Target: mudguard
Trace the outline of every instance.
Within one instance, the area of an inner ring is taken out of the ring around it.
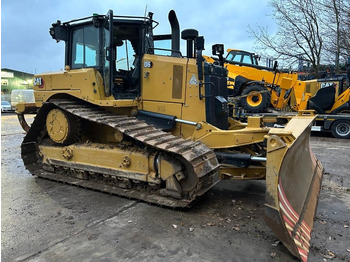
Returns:
[[[310,245],[311,232],[313,227],[314,221],[324,169],[311,150],[309,140],[312,124],[316,116],[313,115],[308,112],[301,112],[289,122],[284,129],[271,129],[267,136],[267,150],[265,212],[265,221],[275,234],[287,248],[291,253],[303,261],[307,261]]]

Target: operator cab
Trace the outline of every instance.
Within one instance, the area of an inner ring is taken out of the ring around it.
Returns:
[[[258,56],[255,54],[240,50],[235,50],[229,49],[228,52],[226,59],[227,62],[240,63],[254,65],[258,65]]]
[[[63,23],[60,22],[54,23],[50,29],[50,35],[58,41],[63,40],[66,46],[65,65],[67,65],[72,69],[94,68],[99,71],[104,81],[105,93],[106,97],[112,95],[117,99],[132,99],[140,95],[140,61],[144,53],[153,53],[152,26],[152,21],[151,17],[129,17],[113,16],[113,12],[110,10],[107,15],[96,15]]]
[[[94,68],[100,73],[103,79],[104,90],[105,96],[112,96],[116,99],[134,99],[141,96],[141,66],[141,60],[145,54],[151,54],[164,55],[169,52],[171,57],[183,58],[180,49],[180,30],[178,21],[175,12],[170,10],[168,17],[171,28],[171,34],[153,35],[153,28],[159,24],[153,18],[153,13],[150,12],[147,17],[114,16],[111,9],[106,15],[95,15],[62,23],[58,21],[51,26],[50,30],[50,34],[56,41],[65,40],[65,65],[74,70],[88,68]],[[221,92],[212,91],[212,84],[214,80],[208,78],[215,77],[220,78],[220,86],[226,87],[226,70],[221,66],[217,68],[212,65],[206,65],[206,69],[203,71],[202,62],[202,50],[204,50],[204,37],[198,37],[198,31],[193,29],[187,29],[182,32],[182,39],[187,40],[187,58],[196,58],[197,67],[200,81],[206,81],[203,85],[206,89],[205,93],[213,95],[205,97],[209,104],[209,97],[219,96]],[[216,45],[213,51],[215,51],[214,55],[221,55],[221,65],[223,61],[222,55],[223,51],[223,47]],[[199,89],[199,99],[204,97]],[[172,46],[165,45],[170,40]],[[199,53],[198,57],[194,51],[194,49]],[[205,80],[203,74],[207,77]],[[215,101],[211,101],[213,105]],[[225,129],[227,125],[223,125]]]
[[[50,30],[50,34],[57,42],[61,40],[65,41],[66,48],[65,63],[72,69],[94,68],[100,72],[104,82],[105,96],[113,95],[115,99],[133,99],[140,96],[141,92],[140,82],[141,60],[144,54],[156,54],[163,55],[170,52],[170,56],[177,57],[182,57],[180,50],[180,34],[179,27],[175,12],[172,10],[169,14],[169,20],[172,30],[171,34],[157,35],[153,35],[153,29],[159,24],[152,18],[154,14],[150,12],[147,17],[114,16],[111,9],[107,15],[95,15],[62,23],[58,21],[51,26]],[[172,40],[170,49],[164,47],[164,41]],[[161,48],[154,46],[159,44]]]

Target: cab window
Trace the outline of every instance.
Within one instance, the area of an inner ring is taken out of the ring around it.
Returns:
[[[240,63],[251,64],[257,64],[256,61],[252,60],[252,55],[249,53],[241,51],[232,51],[227,55],[226,60]]]
[[[230,52],[227,57],[226,59],[230,61],[237,62],[241,62],[242,56],[241,54],[234,52]]]
[[[72,69],[82,68],[87,67],[95,67],[99,66],[99,29],[92,25],[86,27],[74,30],[72,35],[73,39],[72,46],[72,58],[71,65]]]
[[[251,58],[251,56],[249,55],[244,55],[243,58],[242,63],[251,64],[253,64]]]
[[[136,55],[134,51],[133,47],[130,41],[128,40],[124,40],[120,43],[123,43],[119,46],[117,46],[117,56],[116,67],[117,71],[121,69],[124,70],[131,70],[131,66],[133,66],[134,60]]]

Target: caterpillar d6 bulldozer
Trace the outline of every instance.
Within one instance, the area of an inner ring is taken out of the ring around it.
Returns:
[[[145,17],[114,16],[111,10],[106,15],[96,15],[63,23],[58,21],[51,26],[50,33],[53,39],[65,42],[65,67],[63,71],[34,75],[35,104],[18,104],[17,109],[19,121],[27,133],[21,146],[21,153],[25,167],[36,176],[174,208],[189,207],[219,181],[225,179],[266,179],[266,193],[265,220],[277,236],[294,255],[305,261],[309,253],[310,240],[323,171],[322,166],[311,151],[309,144],[310,129],[315,116],[308,113],[301,113],[290,121],[284,129],[270,129],[263,126],[261,117],[250,117],[247,124],[243,124],[228,117],[227,86],[227,71],[224,67],[204,62],[202,55],[204,40],[194,28],[181,31],[181,36],[187,43],[187,55],[183,56],[180,51],[180,28],[174,11],[170,11],[169,19],[172,30],[171,34],[153,35],[155,24],[152,13]],[[26,123],[24,115],[37,109],[36,117],[30,127]],[[213,45],[214,54],[222,55],[223,45]],[[171,42],[171,48],[164,48],[165,42]]]

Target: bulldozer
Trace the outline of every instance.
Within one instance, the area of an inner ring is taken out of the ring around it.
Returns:
[[[171,34],[153,34],[154,28],[158,25],[151,12],[145,17],[116,16],[110,9],[106,15],[95,15],[66,22],[56,21],[49,30],[52,39],[65,42],[65,67],[63,71],[38,74],[34,76],[34,88],[35,104],[18,103],[16,110],[20,124],[27,132],[21,145],[21,155],[25,166],[30,173],[38,177],[139,200],[167,207],[178,208],[189,208],[220,180],[266,179],[265,221],[292,254],[303,261],[307,260],[311,236],[323,172],[323,168],[310,149],[309,138],[315,115],[311,112],[301,112],[290,120],[284,129],[264,127],[262,117],[249,117],[247,124],[241,123],[230,117],[228,112],[227,71],[223,66],[205,62],[202,53],[204,49],[204,39],[194,28],[181,31],[175,12],[171,10],[168,16],[171,28]],[[30,127],[26,121],[25,114],[37,111],[35,119]],[[223,45],[217,44],[212,47],[214,55],[222,56]],[[180,35],[186,42],[186,57],[180,52]],[[165,43],[171,43],[170,48],[164,48]]]

